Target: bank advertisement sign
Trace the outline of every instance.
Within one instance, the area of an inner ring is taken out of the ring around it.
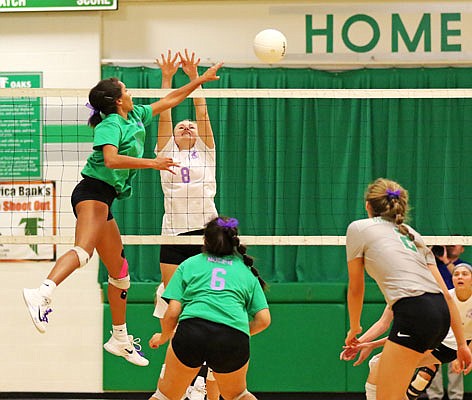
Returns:
[[[21,236],[53,236],[56,232],[56,224],[55,213],[56,205],[55,182],[49,181],[31,181],[27,182],[18,181],[14,182],[0,182],[0,235],[12,237]],[[20,260],[55,260],[55,244],[27,244],[19,242],[21,244],[5,244],[0,241],[0,260],[7,261]]]
[[[0,12],[15,12],[38,11],[71,11],[116,10],[118,7],[117,0],[0,0]]]

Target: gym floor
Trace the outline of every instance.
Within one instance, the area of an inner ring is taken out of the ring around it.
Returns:
[[[114,400],[147,400],[152,393],[136,392],[123,392],[91,393],[43,393],[21,392],[0,392],[0,399],[23,400],[105,400],[109,399]],[[254,393],[259,400],[365,400],[365,393]],[[463,400],[472,400],[472,393],[465,393]],[[448,400],[447,396],[442,400]]]
[[[130,392],[120,393],[122,392],[102,393],[41,393],[19,392],[0,392],[0,399],[23,400],[101,400],[113,399],[128,400],[147,400],[152,393],[145,393],[141,392],[137,393]],[[365,393],[254,393],[259,400],[365,400]]]

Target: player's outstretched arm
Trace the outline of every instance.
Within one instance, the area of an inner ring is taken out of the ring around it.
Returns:
[[[168,89],[172,88],[172,80],[179,67],[180,63],[178,60],[179,54],[178,52],[173,56],[171,50],[168,50],[167,55],[161,54],[161,58],[155,60],[161,69],[162,78],[161,87],[163,89]],[[173,127],[171,110],[170,108],[160,112],[157,135],[157,148],[156,154],[163,149],[168,142],[172,138],[173,132]]]
[[[179,88],[172,91],[166,96],[158,101],[151,104],[153,116],[154,116],[170,108],[172,108],[179,104],[186,98],[196,89],[204,83],[210,81],[219,80],[219,75],[218,77],[217,72],[222,66],[224,63],[220,62],[207,69],[203,74],[194,80],[190,81],[189,83]]]
[[[193,100],[195,108],[197,126],[199,135],[207,147],[212,149],[215,145],[214,141],[214,137],[206,103],[206,99],[202,97],[203,98],[194,98]],[[190,80],[194,80],[198,78],[198,66],[200,62],[200,58],[196,58],[194,51],[190,55],[186,48],[184,54],[180,54],[180,59],[183,70],[189,78]]]

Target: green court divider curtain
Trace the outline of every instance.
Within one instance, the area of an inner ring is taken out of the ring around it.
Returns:
[[[411,224],[424,235],[472,234],[470,203],[472,199],[472,161],[470,154],[472,147],[472,99],[207,99],[208,106],[217,145],[217,168],[218,190],[216,201],[220,214],[238,217],[242,235],[344,235],[347,225],[353,220],[365,217],[363,195],[367,184],[379,176],[397,180],[409,190],[412,204]],[[343,72],[327,72],[309,69],[263,68],[222,68],[219,82],[206,83],[206,88],[472,88],[472,68],[403,69],[366,69]],[[263,277],[270,282],[318,282],[347,280],[345,249],[341,246],[251,246],[248,253],[255,256],[257,265]],[[158,171],[140,171],[134,185],[134,196],[128,200],[115,202],[113,211],[122,233],[139,235],[159,234],[163,210],[162,194]],[[125,250],[129,261],[132,281],[159,281],[159,246],[127,246]],[[102,78],[117,76],[130,88],[160,88],[160,69],[142,67],[132,68],[102,66]],[[173,123],[193,116],[192,103],[190,98],[173,110]],[[148,130],[145,157],[152,157],[156,141],[157,119]],[[174,88],[185,84],[188,79],[179,72],[174,79]],[[106,272],[101,268],[100,279],[106,281]],[[150,99],[134,99],[136,103],[147,103]]]

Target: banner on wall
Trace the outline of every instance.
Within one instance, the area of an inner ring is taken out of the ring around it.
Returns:
[[[118,0],[0,0],[0,12],[12,12],[47,11],[82,11],[113,10],[117,10],[118,6]]]
[[[217,8],[210,4],[202,4],[197,7],[191,2],[179,2],[175,0],[154,8],[150,2],[137,1],[127,4],[126,11],[120,10],[121,18],[105,18],[104,23],[107,29],[103,29],[103,64],[155,65],[156,49],[193,49],[207,65],[224,59],[226,66],[233,64],[246,66],[270,64],[259,60],[254,53],[254,39],[259,32],[269,28],[279,30],[286,38],[286,44],[274,37],[268,39],[267,46],[286,45],[286,55],[282,60],[273,63],[274,66],[295,65],[327,66],[332,69],[344,64],[363,66],[378,65],[410,65],[421,66],[448,65],[472,65],[472,3],[464,1],[431,2],[369,1],[362,2],[346,1],[304,2],[290,1],[262,2],[250,0],[238,5],[221,2]],[[186,19],[187,34],[162,36],[162,32],[171,31],[179,21],[179,15],[192,15]],[[121,19],[126,19],[129,27],[134,33],[134,37],[117,40],[122,30]],[[179,13],[175,13],[175,3],[179,3]],[[145,59],[133,59],[138,53]],[[144,23],[149,30],[139,29]],[[218,37],[218,41],[202,40],[213,38]],[[150,43],[148,36],[157,38]],[[127,45],[123,45],[123,40],[128,40]],[[249,19],[242,15],[250,15]]]
[[[0,235],[11,236],[53,236],[56,232],[56,205],[55,182],[51,181],[37,181],[19,182],[0,182]],[[9,261],[54,260],[56,253],[55,245],[51,244],[0,244],[0,260]]]
[[[33,179],[41,179],[42,175],[41,167],[42,149],[42,111],[40,98],[22,97],[0,97],[0,180]],[[42,84],[42,72],[0,72],[0,88],[22,89],[27,88],[40,88]]]
[[[299,29],[298,33],[299,43],[289,35],[288,40],[289,45],[288,56],[303,58],[312,56],[322,60],[339,61],[337,59],[368,62],[397,61],[470,61],[472,56],[472,45],[470,40],[472,16],[470,5],[456,2],[435,3],[407,3],[346,4],[306,6],[279,6],[275,5],[271,7],[272,14],[278,17],[286,16],[293,20],[297,19],[299,27],[304,27],[303,40]]]

